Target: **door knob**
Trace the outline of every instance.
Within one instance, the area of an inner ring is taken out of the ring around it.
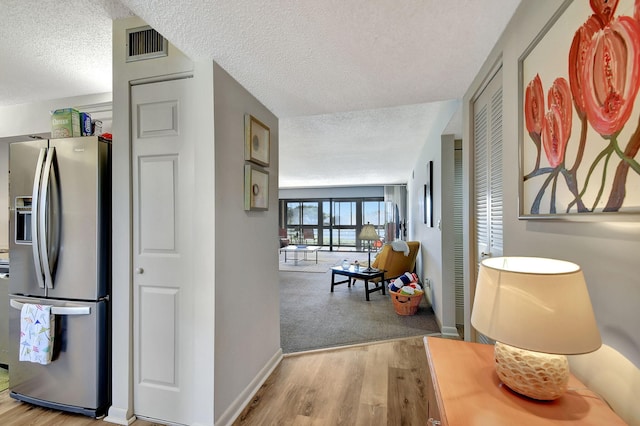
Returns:
[[[136,274],[142,274],[144,273],[144,269],[141,267],[139,267],[135,269]]]

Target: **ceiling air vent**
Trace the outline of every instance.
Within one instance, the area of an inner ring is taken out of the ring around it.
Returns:
[[[166,57],[168,54],[168,42],[163,36],[149,26],[144,27],[140,27],[127,30],[127,36],[128,44],[127,55],[126,62],[143,60],[161,57]]]

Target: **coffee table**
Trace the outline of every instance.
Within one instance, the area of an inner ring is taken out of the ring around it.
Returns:
[[[315,253],[315,263],[318,264],[318,250],[321,248],[318,246],[294,245],[289,245],[279,249],[282,252],[284,252],[284,262],[287,263],[287,253],[293,253],[294,264],[298,265],[298,261],[302,260],[306,261],[310,259],[307,258],[308,253]],[[297,258],[299,253],[303,253],[304,257],[301,259]]]
[[[385,270],[374,270],[371,272],[366,272],[365,268],[359,267],[357,270],[354,265],[351,265],[348,270],[340,266],[335,266],[331,268],[332,272],[331,292],[334,292],[334,286],[339,284],[348,283],[348,287],[351,287],[352,279],[360,279],[364,281],[365,285],[365,291],[366,301],[370,300],[369,294],[380,290],[384,296],[386,294],[385,289],[384,278]],[[369,289],[369,281],[378,278],[381,280],[374,288]],[[346,280],[336,282],[335,279],[336,275],[341,275],[349,278]]]

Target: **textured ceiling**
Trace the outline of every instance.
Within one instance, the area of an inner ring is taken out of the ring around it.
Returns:
[[[444,127],[438,121],[448,117],[459,104],[456,100],[414,105],[291,118],[280,120],[280,139],[285,148],[281,148],[280,162],[280,181],[287,183],[286,187],[305,187],[310,181],[316,186],[343,186],[347,178],[352,185],[377,185],[407,183],[422,145],[434,126]]]
[[[0,70],[0,106],[111,91],[111,19],[126,16],[132,12],[147,22],[193,59],[213,59],[280,118],[280,182],[282,187],[395,183],[399,176],[384,175],[373,161],[388,165],[389,149],[394,146],[394,160],[411,164],[431,125],[430,119],[450,103],[444,101],[461,98],[521,0],[452,0],[445,2],[433,0],[319,0],[315,1],[261,0],[212,1],[194,0],[65,0],[1,0],[0,51],[2,59]],[[368,161],[350,161],[345,169],[343,162],[349,159],[366,157],[370,151],[377,154]],[[397,149],[407,144],[409,149]]]
[[[0,106],[18,104],[90,94],[112,92],[111,36],[112,19],[127,16],[132,13],[116,0],[0,0]]]

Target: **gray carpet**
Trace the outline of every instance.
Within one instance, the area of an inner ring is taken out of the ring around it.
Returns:
[[[440,333],[432,310],[423,299],[415,316],[401,316],[395,313],[388,291],[384,296],[379,292],[371,293],[369,302],[365,301],[364,284],[361,280],[350,288],[343,284],[335,287],[334,293],[330,293],[331,281],[331,273],[280,272],[281,345],[284,353],[289,353],[397,338]]]
[[[300,260],[294,262],[294,253],[289,253],[286,262],[284,260],[284,253],[280,253],[279,258],[279,270],[282,272],[301,272],[326,273],[333,266],[340,264],[341,260],[337,258],[335,253],[323,252],[318,252],[317,263],[316,262],[316,253],[307,253],[307,259],[303,261],[303,254],[299,253],[298,254]]]

